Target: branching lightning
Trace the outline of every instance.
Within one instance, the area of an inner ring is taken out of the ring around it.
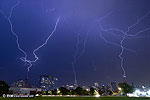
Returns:
[[[56,20],[55,26],[53,30],[43,44],[36,48],[33,52],[33,54],[35,58],[35,60],[28,60],[25,58],[26,59],[21,59],[22,61],[27,62],[31,65],[28,67],[28,72],[29,70],[32,66],[32,63],[35,63],[38,59],[39,61],[39,58],[36,54],[37,51],[46,45],[48,41],[54,33],[56,31],[58,24],[60,20],[60,17],[58,17],[57,22]]]
[[[74,77],[74,83],[75,81],[74,85],[78,85],[78,83],[76,73],[74,66],[74,62],[72,62],[72,69]]]
[[[123,74],[124,79],[126,79],[126,71],[125,71],[123,63],[124,63],[124,60],[122,56],[124,54],[124,50],[126,50],[130,51],[134,53],[137,53],[135,51],[127,48],[123,46],[124,40],[125,42],[126,37],[136,37],[140,34],[146,31],[150,30],[150,27],[149,27],[138,32],[133,35],[128,34],[130,30],[131,29],[137,25],[145,18],[150,14],[150,12],[147,13],[147,14],[137,20],[136,23],[135,23],[131,25],[127,28],[127,31],[124,31],[120,29],[115,28],[105,29],[103,28],[101,24],[100,23],[100,27],[99,31],[100,29],[99,33],[102,39],[106,42],[113,45],[118,46],[121,48],[121,51],[119,55],[118,56],[120,59],[120,65],[122,69],[123,73]],[[109,41],[106,39],[105,38],[102,34],[102,31],[107,32],[111,31],[115,31],[119,32],[123,34],[122,37],[121,42],[120,40],[120,45],[114,43]],[[104,18],[102,18],[98,20],[97,21],[101,22]],[[109,15],[108,13],[107,15]],[[107,17],[106,15],[105,17]]]
[[[79,59],[83,54],[85,52],[87,40],[88,40],[89,33],[92,27],[92,25],[91,25],[86,34],[85,39],[83,44],[83,48],[78,58]]]
[[[60,17],[58,17],[56,22],[55,25],[54,29],[53,30],[49,35],[48,37],[43,44],[38,47],[34,50],[33,49],[33,54],[35,58],[35,60],[31,60],[27,59],[28,54],[27,56],[27,54],[20,45],[19,41],[19,37],[18,36],[15,32],[13,28],[13,24],[11,20],[12,15],[15,8],[20,4],[20,0],[18,0],[16,4],[13,6],[11,8],[9,16],[7,18],[6,16],[2,10],[0,10],[0,11],[5,17],[5,19],[6,17],[9,23],[10,27],[10,29],[12,34],[16,39],[17,46],[19,51],[23,53],[24,55],[25,56],[20,58],[23,62],[28,64],[27,72],[28,71],[29,73],[31,66],[32,68],[32,64],[36,62],[38,62],[36,61],[40,59],[39,58],[36,54],[37,51],[46,45],[48,41],[52,36],[56,30],[59,22],[60,21]]]
[[[80,41],[79,36],[80,38],[80,33],[78,33],[76,46],[76,50],[73,57],[74,58],[72,62],[72,68],[74,76],[74,81],[75,83],[73,84],[77,85],[78,84],[77,79],[76,72],[74,66],[74,65],[76,62],[76,57],[78,53],[79,49],[79,45]]]
[[[77,79],[76,72],[74,66],[76,63],[79,58],[80,60],[80,58],[83,54],[85,52],[87,40],[88,40],[89,33],[91,29],[92,25],[91,25],[86,34],[86,36],[83,44],[83,48],[80,54],[79,52],[79,48],[80,40],[80,33],[78,33],[76,45],[76,50],[74,54],[74,60],[72,62],[72,67],[74,75],[75,82],[76,86],[78,82],[77,83]],[[79,55],[77,54],[79,53]]]
[[[140,37],[139,35],[149,30],[150,30],[150,27],[144,29],[133,34],[129,34],[131,29],[132,29],[136,26],[144,19],[149,15],[150,15],[150,11],[145,14],[145,15],[138,19],[137,20],[137,21],[128,27],[127,27],[126,31],[122,30],[118,28],[106,28],[108,29],[103,28],[102,21],[106,19],[112,12],[107,13],[106,15],[102,17],[95,21],[97,22],[101,23],[100,24],[98,28],[98,32],[101,39],[105,42],[112,45],[116,46],[120,48],[120,51],[117,57],[119,58],[120,62],[120,66],[123,72],[123,78],[125,78],[126,80],[127,74],[126,76],[126,71],[124,67],[124,60],[123,55],[125,50],[131,52],[135,54],[137,54],[136,51],[135,51],[124,46],[124,43],[127,38],[138,38]],[[19,36],[17,34],[14,29],[14,26],[12,20],[12,16],[15,9],[16,8],[19,6],[20,2],[20,0],[17,0],[16,4],[11,7],[10,11],[8,16],[4,13],[2,9],[0,9],[0,13],[6,18],[9,24],[10,28],[11,34],[15,37],[18,50],[23,54],[23,57],[20,58],[23,62],[28,64],[27,72],[29,72],[31,67],[33,66],[33,63],[35,63],[40,59],[37,54],[37,52],[47,44],[49,40],[54,34],[57,29],[58,25],[60,21],[60,17],[58,17],[56,21],[53,29],[52,32],[50,32],[48,36],[44,42],[45,43],[43,43],[35,49],[33,50],[32,54],[34,55],[34,59],[28,59],[28,57],[27,53],[22,47],[20,44]],[[74,78],[75,79],[74,81],[76,85],[78,84],[76,72],[74,67],[77,62],[78,59],[84,54],[86,47],[87,42],[92,25],[91,25],[86,34],[85,39],[83,43],[83,48],[80,53],[80,51],[79,47],[80,43],[80,33],[78,33],[76,45],[76,50],[73,56],[72,67]],[[106,33],[113,32],[119,32],[121,34],[121,38],[118,44],[110,41],[106,39],[104,35],[103,36],[103,32],[108,32]],[[54,7],[53,9],[47,9],[46,12],[47,14],[50,11],[55,11]],[[144,36],[140,36],[142,37],[144,37]]]

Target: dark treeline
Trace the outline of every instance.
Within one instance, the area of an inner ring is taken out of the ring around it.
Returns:
[[[126,95],[128,93],[132,93],[134,91],[134,87],[125,82],[122,83],[119,83],[118,85],[118,90],[117,92],[115,91],[111,88],[106,86],[94,88],[92,87],[86,89],[80,88],[82,87],[78,87],[75,89],[68,89],[64,87],[59,87],[61,88],[54,89],[50,91],[43,91],[40,93],[37,94],[44,95],[97,95],[97,94],[105,96],[111,95],[110,96],[114,94]],[[2,96],[4,94],[8,94],[9,92],[9,85],[4,81],[0,81],[0,96]],[[119,90],[120,87],[121,90]]]

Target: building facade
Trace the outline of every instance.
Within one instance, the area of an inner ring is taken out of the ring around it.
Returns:
[[[56,83],[54,82],[58,81],[58,78],[47,75],[42,75],[41,77],[40,75],[40,80],[39,84],[41,89],[43,90],[41,91],[49,91],[55,88]]]
[[[112,82],[111,81],[111,86],[112,90],[114,93],[118,93],[118,86],[116,81]]]

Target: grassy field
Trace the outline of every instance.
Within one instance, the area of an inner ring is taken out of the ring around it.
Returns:
[[[150,100],[150,98],[136,98],[122,97],[102,97],[98,98],[92,97],[42,97],[44,98],[40,97],[36,97],[38,98],[6,98],[4,99],[0,98],[0,100]]]

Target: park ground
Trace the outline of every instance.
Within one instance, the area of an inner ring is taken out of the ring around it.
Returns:
[[[0,100],[150,100],[150,98],[133,98],[129,97],[131,98],[127,97],[98,97],[100,98],[92,97],[37,97],[33,98],[4,98],[6,99],[0,98]]]

